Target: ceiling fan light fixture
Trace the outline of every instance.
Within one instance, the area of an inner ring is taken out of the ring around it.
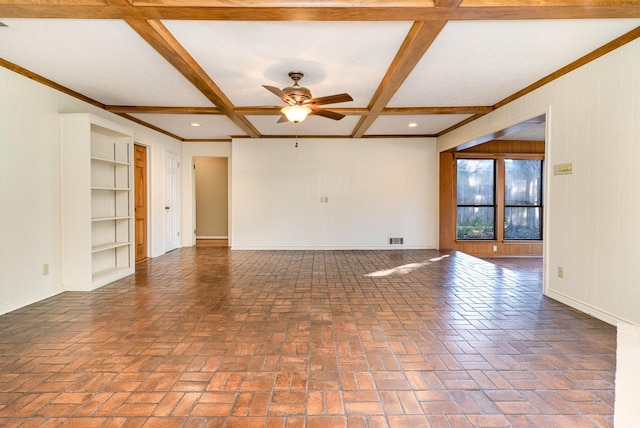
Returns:
[[[282,108],[281,111],[287,118],[290,122],[297,123],[304,121],[308,114],[311,113],[311,109],[309,107],[302,105],[289,105]]]

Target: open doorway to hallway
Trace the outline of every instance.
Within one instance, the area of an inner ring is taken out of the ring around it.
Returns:
[[[228,157],[194,157],[195,173],[195,228],[197,246],[205,246],[228,247]]]

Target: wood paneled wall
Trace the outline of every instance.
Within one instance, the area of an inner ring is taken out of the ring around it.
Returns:
[[[508,257],[541,256],[543,248],[543,241],[505,241],[501,240],[481,241],[456,241],[456,206],[455,151],[451,150],[440,153],[440,211],[439,244],[440,250],[456,250],[480,257]],[[519,141],[495,140],[458,152],[462,153],[477,153],[491,155],[501,155],[510,154],[517,155],[532,154],[537,155],[544,154],[545,141]]]
[[[460,151],[462,153],[481,153],[504,154],[508,153],[519,154],[545,154],[545,141],[531,141],[509,140],[495,140]]]

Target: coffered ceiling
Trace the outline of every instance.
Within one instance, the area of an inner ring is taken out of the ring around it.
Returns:
[[[233,137],[323,136],[327,137],[436,136],[476,118],[525,93],[640,36],[640,2],[636,0],[446,0],[378,0],[359,1],[343,0],[308,1],[288,0],[4,0],[0,6],[0,41],[0,65],[184,141],[228,140]],[[323,107],[346,115],[340,122],[314,115],[299,124],[277,123],[283,101],[261,86],[290,87],[289,71],[303,71],[301,85],[309,88],[315,98],[347,92],[353,101]]]

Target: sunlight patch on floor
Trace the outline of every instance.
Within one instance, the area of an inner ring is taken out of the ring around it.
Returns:
[[[394,274],[401,274],[399,275],[407,274],[420,268],[435,262],[440,261],[450,256],[448,255],[442,255],[444,256],[437,257],[421,263],[412,263],[399,266],[390,269],[382,270],[371,273],[365,275],[365,277],[382,277]]]

